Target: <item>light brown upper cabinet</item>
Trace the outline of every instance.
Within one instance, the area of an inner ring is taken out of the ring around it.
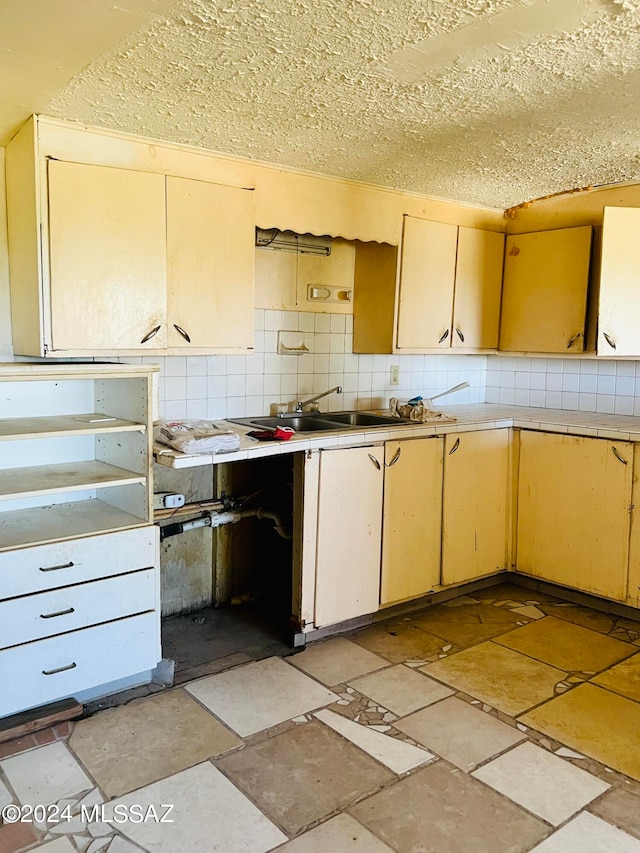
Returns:
[[[49,348],[53,354],[79,350],[84,352],[137,349],[148,335],[155,338],[153,346],[167,346],[165,285],[166,273],[165,246],[165,180],[163,176],[97,166],[49,160],[48,165],[49,213],[49,291],[50,311]]]
[[[501,233],[430,221],[405,215],[398,275],[395,283],[397,247],[374,244],[358,244],[356,255],[354,318],[354,352],[396,352],[419,353],[456,349],[474,351],[497,348],[504,239]]]
[[[508,351],[551,353],[582,352],[585,348],[585,337],[592,229],[589,225],[579,227],[508,236],[506,241],[499,350]]]
[[[10,274],[14,352],[19,355],[66,357],[150,353],[245,352],[253,345],[254,217],[252,192],[248,190],[117,167],[39,157],[35,126],[31,121],[11,140],[6,157]]]
[[[253,347],[253,307],[254,251],[253,194],[246,190],[183,178],[167,177],[167,345],[172,348],[189,346],[198,349],[249,349]]]
[[[404,223],[397,303],[397,350],[424,350],[436,348],[493,349],[497,347],[499,319],[504,235],[494,232],[446,224],[405,216]]]
[[[601,253],[598,297],[597,302],[597,326],[596,351],[598,355],[611,356],[640,356],[640,291],[638,286],[640,274],[640,209],[605,207],[601,240]]]

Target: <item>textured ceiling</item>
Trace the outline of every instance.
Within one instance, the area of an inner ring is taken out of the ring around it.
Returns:
[[[184,0],[143,26],[78,73],[42,112],[68,119],[405,190],[502,208],[573,187],[640,180],[640,0],[219,0]]]

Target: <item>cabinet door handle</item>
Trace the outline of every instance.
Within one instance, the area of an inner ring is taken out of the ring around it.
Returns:
[[[623,458],[615,446],[612,446],[612,451],[615,456],[622,464],[627,465],[628,461]]]
[[[452,455],[455,451],[456,452],[460,445],[460,438],[458,437],[455,442],[448,455]]]
[[[464,342],[464,336],[461,330],[457,328],[456,327],[456,332],[461,342]]]
[[[392,467],[399,459],[401,455],[401,448],[399,447],[391,460],[386,467]]]
[[[66,671],[76,668],[77,664],[73,661],[71,664],[48,671],[44,670],[43,669],[42,674],[48,676],[57,674]]]
[[[189,343],[191,343],[191,340],[189,335],[183,328],[178,325],[174,323],[173,325],[177,332]]]
[[[616,349],[616,344],[614,340],[605,332],[603,332],[603,336],[611,348]]]
[[[380,463],[377,458],[373,455],[369,453],[368,456],[371,461],[378,470],[381,470],[381,467]]]
[[[60,570],[73,567],[75,562],[71,561],[70,562],[63,564],[56,565],[48,567],[39,567],[39,571],[44,572],[48,572]]]
[[[40,614],[40,618],[44,619],[48,619],[66,615],[68,615],[75,612],[75,608],[72,607],[65,610],[60,611],[48,614]]]
[[[159,325],[152,329],[141,339],[140,343],[143,344],[147,342],[157,334],[162,327]]]
[[[567,345],[567,349],[570,349],[574,343],[582,337],[582,333],[577,333],[576,335],[572,336],[569,340]]]
[[[442,343],[443,342],[448,338],[449,334],[449,330],[447,329],[442,335],[439,340],[438,343]]]

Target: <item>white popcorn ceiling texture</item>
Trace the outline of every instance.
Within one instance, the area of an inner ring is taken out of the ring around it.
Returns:
[[[430,195],[502,208],[536,197],[577,187],[640,179],[640,0],[220,0],[182,0],[167,14],[157,18],[79,73],[48,106],[48,114],[150,137]],[[506,23],[534,8],[558,26],[537,27],[523,18],[525,33],[504,39]],[[407,56],[424,60],[418,72],[410,66]],[[561,16],[574,9],[571,27]]]

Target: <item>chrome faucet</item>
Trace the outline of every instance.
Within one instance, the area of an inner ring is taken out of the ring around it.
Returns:
[[[295,404],[295,413],[302,413],[305,407],[330,394],[334,392],[341,394],[342,392],[342,386],[338,385],[309,399],[305,401],[297,401]]]

